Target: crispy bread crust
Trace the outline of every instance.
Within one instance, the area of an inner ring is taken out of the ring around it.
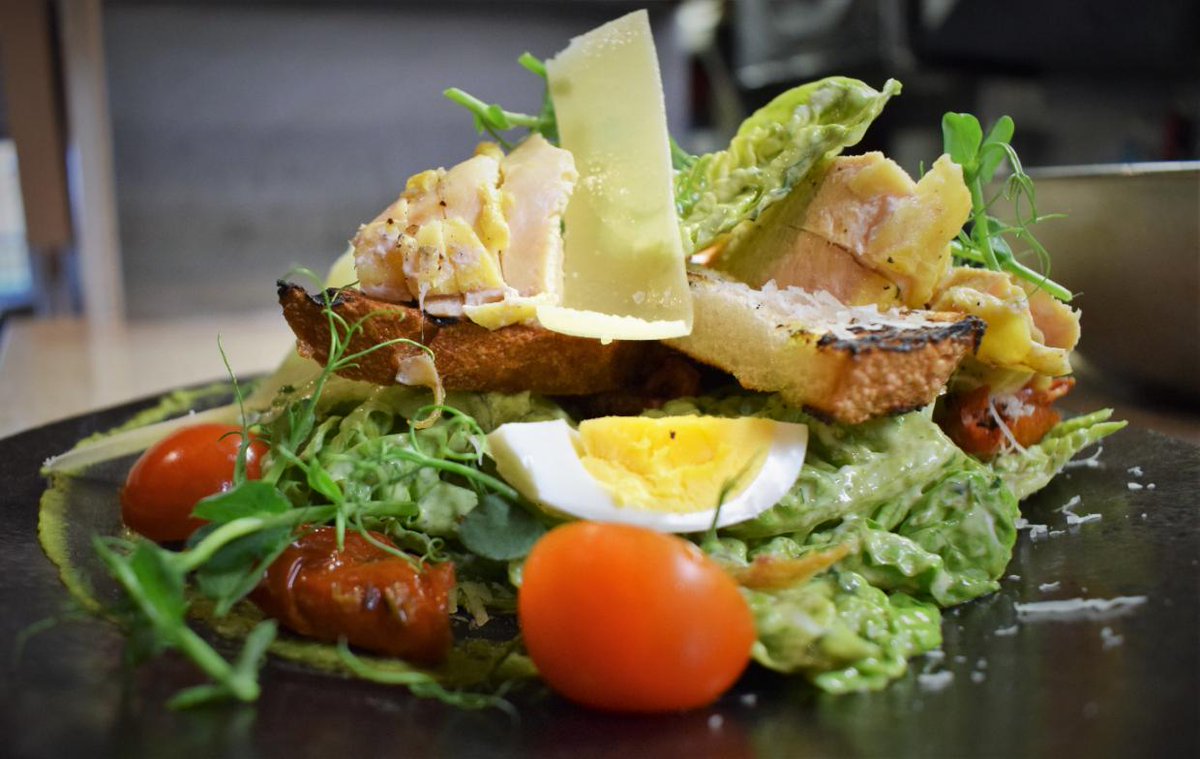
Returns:
[[[348,352],[356,352],[399,337],[423,344],[433,351],[438,373],[446,390],[514,392],[528,391],[550,395],[585,395],[632,388],[643,384],[656,368],[677,354],[656,342],[614,342],[604,345],[599,340],[567,336],[531,325],[512,325],[492,331],[464,319],[430,317],[417,307],[373,299],[354,289],[328,292],[335,313],[352,325],[369,316],[362,331],[353,338]],[[298,339],[298,352],[323,364],[328,360],[329,322],[323,311],[325,295],[311,295],[301,286],[279,281],[278,293],[284,316]],[[424,352],[415,346],[400,344],[374,351],[358,361],[358,366],[341,371],[342,376],[383,385],[395,384],[405,360],[420,357]]]
[[[807,405],[817,413],[839,421],[857,423],[876,415],[901,413],[925,406],[934,401],[961,361],[976,350],[984,330],[984,322],[974,317],[939,313],[934,319],[946,319],[945,325],[913,335],[885,330],[866,334],[859,339],[845,340],[826,335],[817,341],[817,351],[831,366],[838,378],[832,383],[836,391]]]
[[[975,317],[945,312],[921,312],[921,325],[909,328],[881,323],[849,328],[849,334],[823,330],[812,314],[796,313],[787,320],[758,300],[762,293],[715,271],[694,268],[688,273],[693,292],[695,320],[692,335],[668,341],[671,346],[700,362],[731,372],[745,388],[778,393],[791,405],[802,407],[821,418],[854,425],[877,416],[906,412],[934,401],[961,360],[977,348],[986,325]]]

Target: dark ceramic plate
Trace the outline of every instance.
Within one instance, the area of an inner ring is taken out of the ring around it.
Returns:
[[[1200,449],[1153,433],[1127,429],[1105,443],[1102,468],[1075,468],[1023,505],[1026,518],[1064,532],[1034,541],[1022,531],[1002,591],[945,613],[943,657],[914,659],[909,675],[882,692],[836,697],[817,692],[804,682],[754,669],[713,708],[689,714],[637,718],[585,712],[541,690],[520,699],[518,723],[498,713],[468,713],[411,698],[401,691],[270,661],[263,673],[263,698],[254,706],[227,706],[180,713],[165,709],[165,699],[197,678],[186,662],[168,656],[134,671],[122,666],[122,637],[108,624],[92,619],[66,621],[29,637],[22,633],[69,608],[69,597],[36,540],[37,506],[44,484],[37,471],[44,459],[94,431],[112,428],[151,400],[56,423],[0,441],[0,467],[4,484],[0,530],[0,747],[0,756],[289,756],[358,757],[381,755],[625,757],[854,756],[1198,756],[1200,747]],[[1014,604],[1081,597],[1097,599],[1145,596],[1146,602],[1117,614],[1019,620]],[[1082,501],[1076,513],[1101,513],[1103,519],[1068,528],[1060,508],[1078,494]],[[111,496],[121,475],[115,467],[85,487]]]

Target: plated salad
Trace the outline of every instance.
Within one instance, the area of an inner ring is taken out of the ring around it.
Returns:
[[[191,399],[175,396],[157,412],[47,462],[42,541],[82,604],[125,625],[135,655],[180,651],[210,680],[175,697],[176,706],[259,696],[258,672],[267,651],[465,706],[510,708],[507,693],[542,682],[580,705],[651,713],[704,706],[718,698],[752,663],[836,693],[878,689],[905,673],[911,658],[941,646],[940,610],[995,592],[1012,555],[1020,501],[1046,485],[1076,453],[1124,426],[1105,410],[1063,421],[1051,404],[1068,391],[1080,319],[1031,229],[1039,220],[1033,187],[1010,144],[1015,125],[1005,116],[985,131],[975,116],[949,113],[942,122],[945,150],[915,180],[879,152],[846,156],[901,86],[832,77],[789,90],[746,119],[726,150],[698,156],[686,153],[668,133],[650,25],[641,11],[582,35],[551,60],[519,59],[547,88],[539,114],[516,114],[455,89],[446,91],[490,137],[460,163],[411,176],[398,199],[361,227],[326,277],[302,272],[276,286],[283,313],[297,337],[297,352],[248,392],[234,379],[231,404],[172,418]],[[91,465],[135,458],[120,496],[124,532],[92,541],[120,601],[101,604],[63,548],[65,489]],[[1002,222],[992,211],[999,176],[1018,218]]]

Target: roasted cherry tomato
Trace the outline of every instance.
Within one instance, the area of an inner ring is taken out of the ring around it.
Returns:
[[[986,459],[995,456],[1008,438],[1000,428],[1000,423],[1004,423],[1012,437],[1021,447],[1036,444],[1062,417],[1050,406],[1074,386],[1073,378],[1060,378],[1052,381],[1044,388],[1025,387],[1014,394],[1025,410],[1020,415],[1011,416],[1004,407],[993,404],[995,416],[989,408],[991,401],[990,389],[986,386],[950,396],[939,409],[936,420],[950,438],[967,453]]]
[[[183,541],[204,522],[190,516],[196,504],[205,497],[227,490],[232,486],[235,464],[241,442],[241,428],[233,425],[202,424],[179,430],[151,447],[135,463],[121,492],[122,517],[126,525],[143,536],[159,542]],[[245,473],[250,480],[261,476],[261,459],[266,451],[265,443],[255,440],[248,449]]]
[[[587,706],[614,711],[651,712],[681,710],[710,704],[735,682],[746,667],[756,634],[752,615],[734,580],[695,546],[680,538],[626,525],[575,522],[554,529],[538,541],[525,561],[518,601],[519,620],[527,650],[544,679],[563,696]]]
[[[450,598],[456,582],[453,564],[424,565],[418,572],[412,563],[377,547],[356,532],[346,532],[342,551],[337,548],[335,528],[322,526],[297,538],[271,566],[251,598],[265,612],[299,635],[332,642],[344,636],[350,644],[375,652],[391,655],[422,664],[436,664],[446,657],[451,645]],[[385,535],[371,533],[374,539],[391,546]]]

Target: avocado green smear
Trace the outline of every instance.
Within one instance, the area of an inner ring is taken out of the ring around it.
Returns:
[[[73,560],[69,537],[70,521],[68,511],[72,501],[71,488],[74,476],[62,473],[48,473],[48,484],[39,501],[38,540],[47,556],[58,569],[60,579],[71,595],[86,612],[103,615],[105,608],[97,599],[87,573]],[[172,417],[179,416],[201,406],[228,398],[232,388],[229,384],[219,382],[197,388],[176,390],[167,394],[155,405],[139,412],[117,427],[90,435],[76,443],[76,448],[131,429],[156,423]]]
[[[756,620],[758,639],[751,652],[755,661],[771,669],[787,673],[803,672],[821,689],[834,693],[879,689],[906,672],[908,659],[941,646],[940,613],[935,605],[898,593],[888,594],[870,584],[862,575],[839,568],[801,585],[770,592],[752,590],[744,591]]]
[[[770,206],[785,197],[820,162],[859,142],[889,99],[900,92],[901,83],[889,79],[880,92],[857,80],[844,77],[830,77],[785,91],[744,121],[726,149],[684,161],[675,178],[675,198],[685,249],[694,252],[706,248],[743,221],[753,221]]]

